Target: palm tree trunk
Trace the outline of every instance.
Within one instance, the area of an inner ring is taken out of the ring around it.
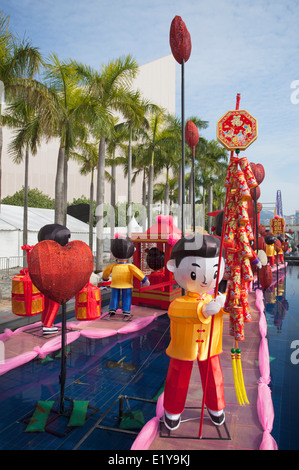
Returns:
[[[63,217],[64,221],[63,225],[66,226],[67,220],[67,198],[68,180],[68,160],[65,155],[64,164],[64,185],[63,204]]]
[[[93,252],[93,209],[94,189],[94,169],[92,169],[91,174],[90,193],[90,198],[89,217],[89,246],[92,252]]]
[[[97,185],[97,204],[96,213],[97,217],[96,234],[96,270],[103,270],[103,227],[104,205],[104,196],[105,158],[105,137],[101,137],[99,145],[99,158],[98,162]]]
[[[111,167],[111,176],[112,178],[110,190],[110,207],[111,205],[110,212],[110,240],[114,239],[115,225],[115,218],[116,198],[116,183],[115,185],[116,177],[116,166],[113,164]]]
[[[205,230],[205,188],[203,187],[202,205],[203,215],[203,227]]]
[[[59,224],[64,225],[64,170],[65,152],[65,148],[63,144],[62,144],[59,149],[57,163],[57,168],[55,186],[55,223]]]
[[[212,212],[213,208],[213,187],[210,185],[208,189],[208,211],[209,213]],[[208,220],[208,233],[211,233],[212,221],[212,219],[209,215]]]
[[[169,213],[169,169],[167,166],[166,173],[166,179],[164,197],[164,215],[168,215]]]
[[[24,186],[24,202],[23,223],[23,245],[27,245],[28,243],[28,188],[29,166],[29,150],[30,149],[26,148],[25,157],[25,165]],[[25,250],[23,252],[23,268],[27,267],[27,254]]]
[[[2,157],[3,139],[3,128],[4,127],[0,126],[0,207],[1,209],[2,197]],[[1,110],[0,112],[0,117],[1,115]]]
[[[142,226],[144,232],[146,229],[146,175],[145,167],[143,173],[142,193]]]
[[[154,150],[152,153],[152,157],[151,162],[149,166],[149,172],[148,191],[148,228],[151,227],[152,223],[152,216],[153,196],[153,189],[154,169]]]
[[[132,129],[130,128],[129,138],[128,155],[128,198],[127,205],[128,203],[127,218],[127,227],[128,237],[130,237],[131,233],[131,228],[132,208],[132,157]]]

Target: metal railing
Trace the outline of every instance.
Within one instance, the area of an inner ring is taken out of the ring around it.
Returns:
[[[3,278],[7,278],[18,270],[23,268],[23,255],[19,256],[7,257],[0,257],[0,277]]]

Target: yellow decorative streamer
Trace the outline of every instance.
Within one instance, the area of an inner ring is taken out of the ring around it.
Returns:
[[[238,349],[232,348],[231,352],[232,366],[234,381],[235,388],[236,392],[236,396],[239,403],[241,405],[249,404],[249,403],[246,392],[244,382],[241,361],[241,353],[240,349]],[[235,354],[235,353],[237,353],[237,358]]]
[[[242,369],[241,358],[241,350],[239,349],[236,350],[237,356],[237,370],[239,383],[241,392],[243,397],[244,403],[245,404],[249,404],[249,403],[246,392],[243,375]]]

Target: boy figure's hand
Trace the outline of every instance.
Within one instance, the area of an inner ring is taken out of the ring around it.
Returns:
[[[210,316],[217,314],[223,307],[225,302],[225,297],[223,294],[219,294],[216,299],[214,299],[208,303],[203,306],[202,311],[202,312],[206,319]]]

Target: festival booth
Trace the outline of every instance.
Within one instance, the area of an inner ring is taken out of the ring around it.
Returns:
[[[181,232],[173,223],[173,217],[158,215],[155,224],[143,233],[132,233],[131,238],[135,247],[133,258],[133,264],[146,274],[150,282],[150,286],[146,287],[140,287],[138,280],[134,280],[133,287],[132,304],[137,305],[156,306],[160,308],[167,309],[171,302],[177,297],[181,295],[181,288],[174,282],[172,273],[166,267],[167,262],[170,258],[172,247],[181,236]]]

